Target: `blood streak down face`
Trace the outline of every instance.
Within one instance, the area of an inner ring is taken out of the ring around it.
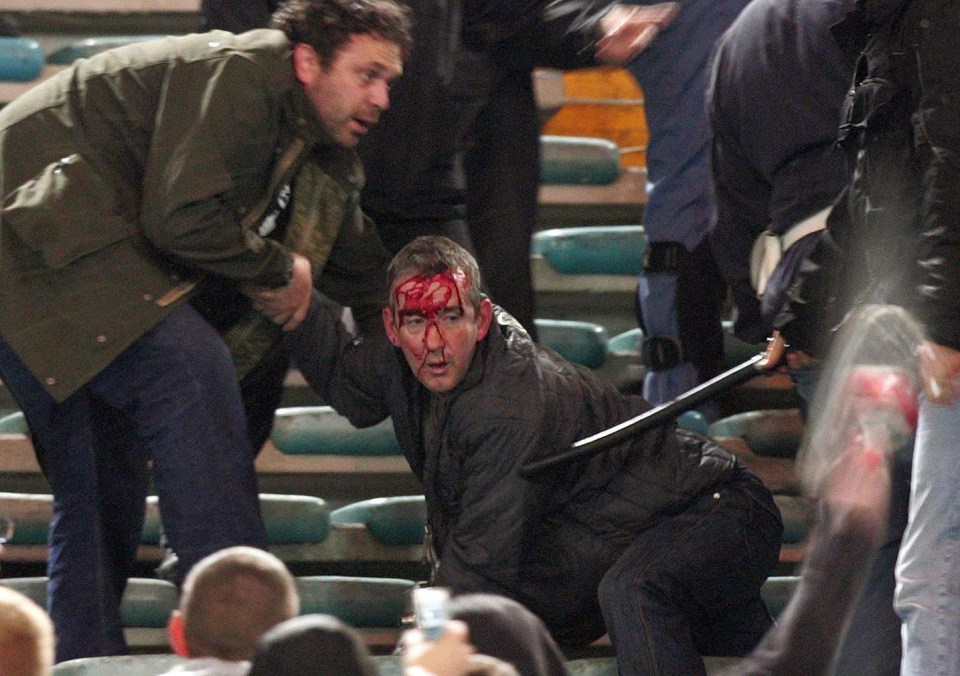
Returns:
[[[384,309],[384,322],[388,337],[394,345],[400,347],[410,367],[420,382],[432,392],[446,392],[457,386],[465,377],[476,349],[477,342],[485,337],[492,313],[489,300],[483,299],[479,314],[466,299],[469,282],[466,273],[458,269],[434,274],[419,274],[402,279],[393,288],[393,309]]]

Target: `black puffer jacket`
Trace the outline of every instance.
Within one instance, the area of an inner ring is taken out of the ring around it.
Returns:
[[[854,301],[894,303],[904,306],[923,323],[932,341],[960,350],[960,115],[960,53],[955,44],[960,31],[960,4],[948,0],[860,0],[857,13],[848,22],[862,24],[869,38],[859,60],[841,128],[841,143],[848,153],[854,172],[845,211],[831,215],[831,240],[839,245],[845,272],[842,280]],[[796,289],[793,306],[801,317],[805,303],[817,311],[816,273]],[[828,288],[823,297],[833,297],[837,290]]]
[[[423,449],[421,423],[427,396],[400,353],[384,340],[357,344],[339,327],[339,307],[317,296],[306,321],[289,339],[292,355],[309,383],[357,426],[367,426],[391,414],[400,445],[425,492],[429,517],[441,563],[440,581],[461,591],[495,591],[516,598],[536,611],[543,590],[532,591],[533,580],[556,580],[568,594],[583,589],[592,596],[599,578],[640,531],[686,508],[698,495],[716,485],[737,480],[742,472],[731,455],[701,436],[676,432],[672,426],[656,429],[606,453],[535,482],[518,476],[523,464],[568,449],[571,444],[651,408],[643,398],[625,396],[586,369],[569,364],[552,351],[535,345],[523,329],[502,311],[478,348],[465,381],[443,398],[435,444]]]

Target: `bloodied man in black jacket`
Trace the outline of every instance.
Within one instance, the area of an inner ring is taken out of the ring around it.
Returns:
[[[520,475],[523,465],[566,451],[571,444],[648,410],[651,404],[637,396],[627,396],[589,371],[534,343],[522,327],[481,293],[478,267],[470,254],[445,237],[419,237],[394,257],[388,272],[389,301],[382,312],[387,338],[356,339],[340,322],[340,308],[316,292],[306,321],[287,337],[292,355],[309,383],[356,426],[368,426],[392,416],[399,444],[425,491],[429,523],[438,560],[437,582],[460,592],[494,592],[516,599],[541,617],[561,645],[588,644],[608,631],[616,649],[621,673],[703,674],[701,655],[740,655],[748,653],[772,622],[760,597],[760,586],[777,563],[782,525],[770,493],[727,452],[707,439],[666,425],[641,434],[595,457],[528,479]]]

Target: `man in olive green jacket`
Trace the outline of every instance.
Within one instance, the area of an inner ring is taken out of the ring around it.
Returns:
[[[153,41],[114,50],[77,63],[0,110],[0,296],[0,375],[24,412],[56,500],[49,555],[49,609],[57,629],[57,660],[125,652],[118,604],[139,543],[146,490],[145,462],[151,461],[166,533],[185,574],[192,564],[213,551],[235,544],[265,545],[252,458],[234,366],[223,340],[187,301],[198,280],[218,277],[269,298],[268,319],[290,330],[305,314],[313,279],[309,257],[291,253],[282,240],[262,236],[263,218],[312,153],[321,146],[352,147],[387,107],[389,82],[400,74],[409,45],[408,13],[390,0],[288,0],[274,29],[237,36],[219,32]]]

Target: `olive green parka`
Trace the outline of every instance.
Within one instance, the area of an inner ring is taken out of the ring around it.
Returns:
[[[0,194],[4,195],[0,223],[0,334],[56,399],[65,399],[186,299],[196,279],[206,275],[270,286],[284,285],[290,278],[292,259],[282,244],[259,237],[254,226],[279,185],[289,181],[313,146],[327,137],[293,72],[291,46],[280,31],[258,30],[238,36],[221,31],[138,43],[82,60],[33,88],[0,111]]]

